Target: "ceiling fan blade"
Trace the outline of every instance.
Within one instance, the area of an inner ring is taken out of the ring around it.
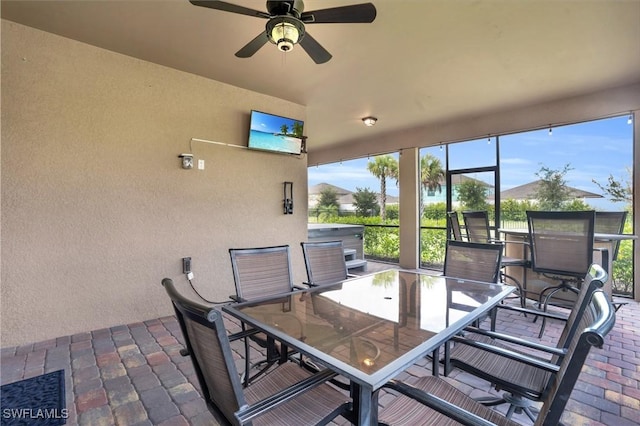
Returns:
[[[222,1],[206,0],[189,0],[192,5],[199,6],[214,9],[220,10],[228,12],[257,17],[269,19],[271,17],[268,13],[240,6]]]
[[[266,31],[257,36],[237,52],[234,55],[240,58],[248,58],[254,55],[262,46],[268,42],[268,37]]]
[[[300,19],[305,23],[370,23],[375,20],[377,12],[375,6],[371,3],[365,3],[363,4],[352,5],[312,11],[302,13]]]
[[[299,44],[307,53],[313,60],[316,64],[320,64],[328,62],[333,56],[323,47],[307,32],[306,32]]]

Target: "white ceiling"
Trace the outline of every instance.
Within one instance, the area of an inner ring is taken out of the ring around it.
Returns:
[[[373,0],[378,15],[372,24],[307,24],[307,31],[334,56],[328,63],[316,65],[299,45],[286,55],[269,43],[250,59],[239,59],[233,54],[263,30],[267,20],[194,6],[186,0],[106,1],[92,0],[70,1],[4,1],[0,4],[3,18],[138,58],[305,105],[307,109],[305,127],[309,151],[364,137],[373,133],[393,131],[592,92],[640,81],[640,0],[599,1],[493,0]],[[305,11],[358,3],[362,1],[305,0]],[[228,2],[259,10],[266,10],[266,2],[257,0],[231,0]],[[369,115],[378,116],[378,124],[372,128],[364,127],[360,119]]]

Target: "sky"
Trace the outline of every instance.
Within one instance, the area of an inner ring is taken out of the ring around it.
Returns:
[[[617,180],[626,182],[632,179],[626,169],[633,166],[633,126],[627,123],[629,116],[623,116],[552,128],[552,134],[546,129],[500,136],[501,191],[540,179],[536,175],[543,166],[553,170],[562,170],[567,164],[570,169],[565,176],[568,186],[602,195],[601,190],[591,179],[605,185],[610,174]],[[367,169],[367,157],[333,164],[308,167],[309,186],[325,182],[353,191],[366,188],[376,192],[380,192],[380,182]],[[489,144],[488,138],[449,145],[450,169],[463,169],[476,167],[491,166],[495,164],[495,136]],[[599,199],[590,198],[585,201],[597,210],[623,210],[624,203],[613,203],[605,198]],[[428,152],[440,159],[444,166],[446,159],[446,149],[431,147],[421,150],[421,156]],[[387,194],[398,196],[398,190],[394,180],[387,180]],[[484,175],[470,175],[484,181]]]
[[[296,122],[301,122],[303,121],[293,119],[264,113],[257,111],[253,111],[251,119],[251,130],[255,130],[263,132],[274,133],[279,133],[283,124],[287,124],[289,133],[293,130],[293,124]]]

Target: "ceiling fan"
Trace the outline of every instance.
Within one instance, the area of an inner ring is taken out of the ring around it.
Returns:
[[[221,1],[189,0],[193,5],[261,18],[268,19],[265,31],[260,34],[239,50],[235,55],[241,58],[247,58],[252,56],[268,41],[276,45],[281,52],[289,52],[296,44],[300,44],[317,65],[331,60],[332,55],[317,42],[305,29],[305,24],[326,23],[372,23],[376,16],[375,6],[371,3],[366,3],[304,12],[304,4],[302,0],[277,1],[266,1],[267,12],[260,11]]]

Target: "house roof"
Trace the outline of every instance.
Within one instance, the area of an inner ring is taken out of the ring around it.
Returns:
[[[318,183],[320,184],[313,185],[308,188],[308,195],[318,195],[327,189],[331,189],[339,196],[347,195],[352,193],[352,191],[327,183]]]
[[[329,188],[334,190],[338,196],[338,201],[340,205],[349,204],[353,204],[353,192],[349,190],[331,184],[325,183],[321,183],[314,185],[310,186],[308,190],[308,195],[309,199],[317,198],[325,189]],[[395,204],[399,203],[399,197],[387,194],[387,204]],[[380,194],[376,193],[379,199]]]
[[[327,63],[316,65],[299,45],[285,55],[269,42],[250,58],[238,58],[233,54],[263,31],[267,20],[193,5],[185,0],[168,1],[2,0],[2,18],[147,61],[306,106],[306,117],[292,117],[305,120],[308,153],[339,146],[351,146],[392,133],[435,128],[471,118],[522,108],[640,83],[640,18],[640,0],[618,1],[372,0],[378,13],[373,24],[306,24],[306,31],[333,56]],[[304,0],[305,12],[363,1]],[[235,5],[265,11],[265,1],[227,0]],[[379,119],[375,127],[365,127],[360,118],[372,115]],[[284,111],[264,111],[280,115]]]
[[[512,199],[516,200],[535,199],[537,198],[537,192],[540,186],[541,180],[538,180],[503,191],[500,194],[501,200]],[[603,195],[581,190],[580,189],[568,186],[570,192],[570,196],[574,198],[603,198]]]

